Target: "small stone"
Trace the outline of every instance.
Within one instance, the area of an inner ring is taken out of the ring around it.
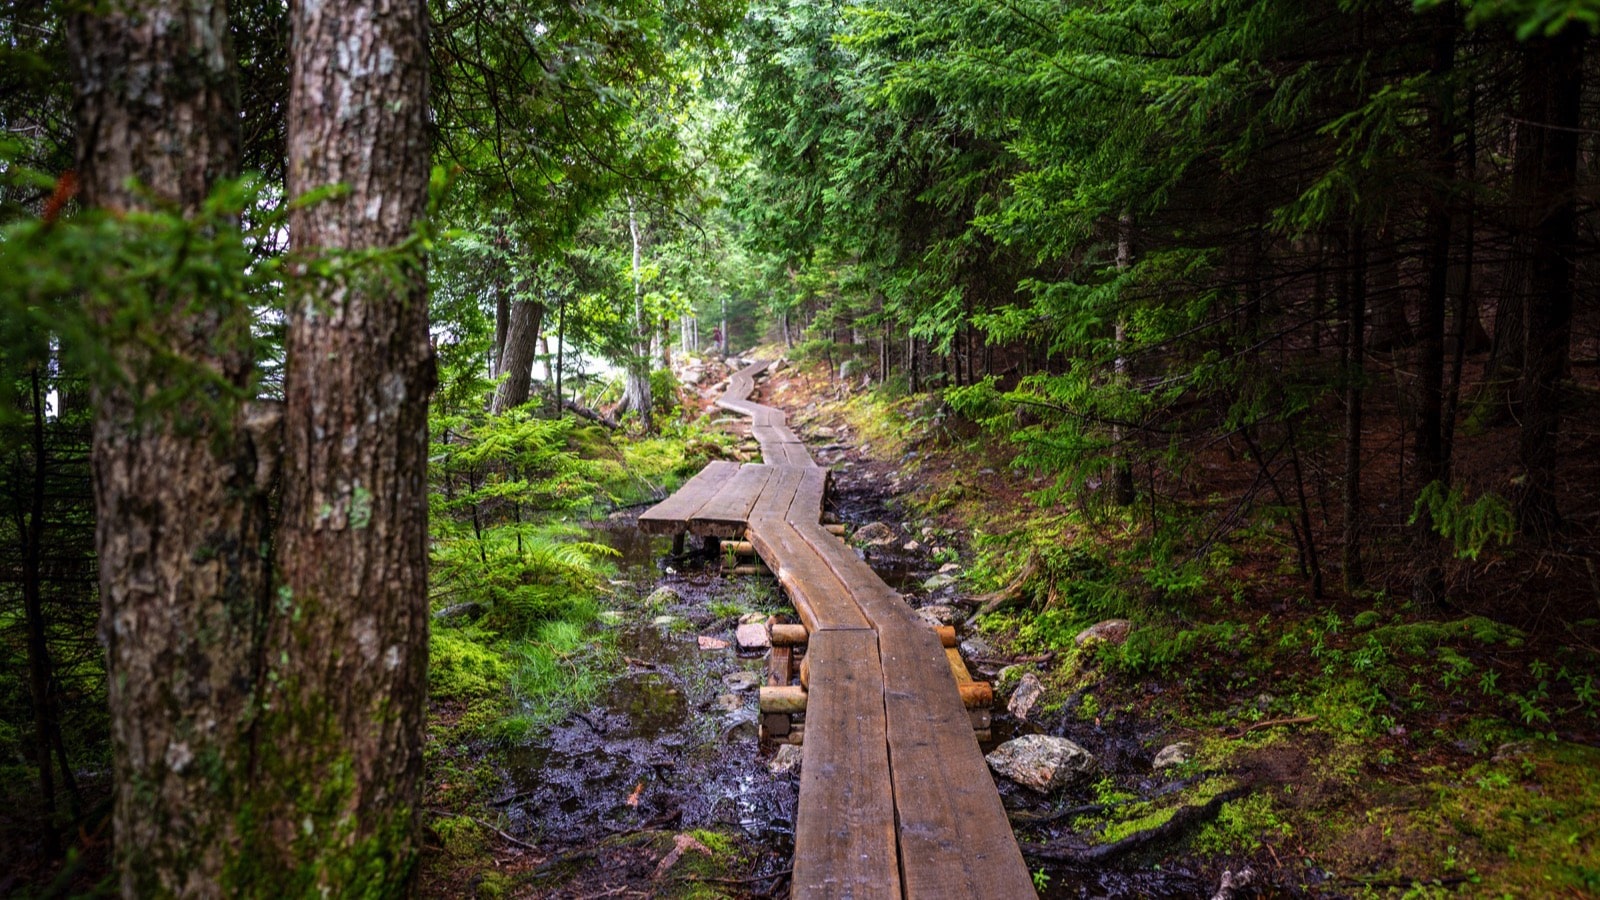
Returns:
[[[930,592],[937,591],[950,586],[956,583],[956,579],[952,576],[948,574],[936,574],[925,580],[922,584],[923,590]]]
[[[738,626],[735,633],[735,640],[741,650],[750,651],[760,650],[770,647],[770,636],[766,624],[754,623],[746,623]]]
[[[625,620],[625,613],[618,610],[604,610],[599,615],[599,619],[606,624],[618,624]]]
[[[960,642],[959,648],[962,656],[969,659],[976,658],[991,658],[995,655],[993,647],[985,640],[976,636],[971,636]]]
[[[1027,720],[1044,693],[1044,686],[1038,677],[1030,671],[1021,677],[1008,702],[1008,710],[1019,720]]]
[[[1187,742],[1178,742],[1163,747],[1156,755],[1152,764],[1152,769],[1157,771],[1185,763],[1191,758],[1193,751],[1193,745]]]
[[[699,650],[708,651],[723,650],[729,648],[729,642],[722,639],[710,636],[701,635],[697,638]]]
[[[802,746],[791,744],[781,744],[767,765],[770,772],[774,775],[779,776],[798,771],[802,763],[803,751]]]
[[[886,546],[895,542],[897,538],[893,529],[881,522],[872,522],[857,528],[853,535],[853,539],[858,543],[876,547]]]
[[[1076,645],[1081,646],[1092,640],[1098,640],[1114,645],[1119,645],[1126,641],[1128,635],[1131,631],[1131,622],[1124,619],[1112,619],[1097,623],[1079,633],[1074,639]]]
[[[739,619],[739,624],[758,624],[765,625],[768,617],[767,614],[758,612],[750,612],[742,615]]]
[[[718,696],[714,702],[715,708],[725,712],[736,712],[743,709],[745,704],[744,699],[735,694],[730,693],[726,693]]]
[[[1065,738],[1035,734],[1021,737],[1003,743],[986,757],[989,766],[995,773],[1041,793],[1048,793],[1084,780],[1097,769],[1095,757],[1081,746]]]
[[[836,437],[837,433],[834,428],[827,426],[818,426],[813,429],[813,433],[820,438],[829,439]]]
[[[652,621],[652,625],[659,628],[669,628],[679,621],[677,617],[670,615],[658,615]]]
[[[657,588],[645,598],[646,606],[669,605],[681,602],[682,598],[673,588],[662,586]]]
[[[961,567],[957,563],[952,562],[943,564],[938,570],[939,574],[948,574],[952,575],[959,572]]]
[[[932,625],[955,626],[964,619],[964,613],[955,607],[943,604],[930,604],[917,609],[917,614]]]
[[[723,676],[722,681],[725,687],[735,692],[743,692],[752,690],[759,686],[763,679],[760,674],[747,670],[739,670]]]
[[[910,540],[903,545],[902,549],[904,552],[913,553],[918,552],[922,549],[922,545],[917,540]]]

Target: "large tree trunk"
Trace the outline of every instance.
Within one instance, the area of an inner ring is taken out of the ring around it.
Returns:
[[[1522,426],[1518,451],[1522,477],[1516,505],[1519,523],[1527,533],[1545,533],[1559,525],[1556,474],[1560,417],[1560,382],[1566,376],[1574,301],[1574,263],[1577,247],[1577,206],[1576,199],[1584,29],[1575,25],[1558,37],[1532,43],[1524,51],[1524,87],[1544,96],[1544,108],[1539,117],[1538,139],[1518,145],[1518,153],[1532,153],[1535,174],[1524,201],[1532,214],[1530,281],[1523,305],[1524,332],[1526,337],[1525,364],[1518,392]]]
[[[491,410],[498,415],[528,402],[533,367],[545,309],[543,305],[534,301],[518,300],[513,303],[504,354],[502,358],[502,379],[497,387]]]
[[[341,195],[291,212],[291,252],[301,260],[323,256],[336,262],[331,277],[297,272],[289,314],[284,424],[287,454],[277,572],[261,725],[272,744],[262,746],[255,775],[264,797],[248,812],[261,818],[244,857],[242,892],[294,896],[402,896],[413,881],[417,851],[427,655],[427,402],[434,383],[425,273],[414,236],[426,210],[429,179],[427,13],[422,1],[326,0],[293,5],[288,197],[341,184]],[[340,270],[341,254],[388,253],[387,265]]]
[[[230,298],[153,285],[156,304],[140,333],[144,341],[109,348],[130,381],[102,385],[94,390],[93,458],[103,639],[107,653],[114,783],[113,823],[118,891],[125,897],[217,896],[247,790],[258,631],[266,596],[268,564],[264,556],[266,512],[256,454],[236,398],[248,391],[253,372],[249,309]],[[104,6],[70,17],[68,31],[77,94],[78,164],[85,206],[121,210],[149,209],[154,201],[193,216],[219,179],[233,174],[238,154],[237,94],[225,7],[207,0],[149,0]],[[171,388],[153,361],[168,354],[215,378],[223,390],[199,391],[157,409],[140,408],[149,389]],[[97,310],[102,322],[123,311]]]
[[[1429,108],[1431,184],[1427,193],[1425,218],[1429,238],[1424,260],[1427,277],[1418,325],[1418,411],[1415,436],[1417,450],[1416,481],[1419,490],[1436,481],[1448,482],[1445,449],[1450,444],[1444,432],[1445,392],[1444,388],[1446,311],[1448,306],[1451,253],[1452,192],[1456,176],[1454,89],[1446,80],[1454,64],[1458,10],[1443,6],[1432,14],[1434,30],[1432,72],[1439,82],[1438,95]],[[1444,600],[1443,548],[1432,517],[1426,508],[1416,510],[1413,539],[1417,565],[1413,586],[1413,599],[1432,607]]]

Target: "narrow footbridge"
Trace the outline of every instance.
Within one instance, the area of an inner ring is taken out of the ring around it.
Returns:
[[[793,868],[794,898],[1034,898],[1034,887],[975,736],[972,722],[941,638],[840,539],[821,523],[829,471],[816,465],[779,410],[751,401],[756,379],[769,365],[760,361],[734,374],[718,406],[750,417],[763,464],[711,463],[677,492],[641,516],[640,527],[648,532],[747,540],[785,590],[806,630],[803,752]]]

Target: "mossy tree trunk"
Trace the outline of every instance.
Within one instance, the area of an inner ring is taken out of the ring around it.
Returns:
[[[257,640],[268,581],[264,469],[237,397],[246,395],[253,372],[249,310],[235,301],[169,287],[159,292],[137,339],[111,342],[110,353],[128,381],[98,385],[94,393],[93,457],[103,641],[106,646],[115,786],[113,820],[118,888],[124,897],[219,896],[225,853],[236,842],[234,813],[247,789]],[[68,29],[77,99],[77,161],[85,206],[120,211],[172,208],[193,216],[219,179],[234,174],[239,146],[236,84],[225,7],[210,0],[122,0],[71,16]],[[193,367],[216,379],[223,389],[197,392],[157,409],[141,408],[161,378],[192,376]],[[94,309],[103,326],[128,310]],[[182,373],[158,364],[163,358],[187,361]]]
[[[288,195],[293,198],[338,185],[335,197],[293,211],[289,229],[296,274],[289,313],[284,421],[286,465],[263,708],[263,741],[256,774],[261,794],[245,814],[259,819],[234,881],[242,892],[290,896],[403,896],[412,884],[417,849],[427,644],[427,402],[434,383],[424,267],[414,237],[426,211],[429,179],[427,13],[422,0],[381,4],[360,0],[293,4]],[[333,276],[316,275],[320,263],[332,264]],[[351,264],[373,253],[380,261]]]

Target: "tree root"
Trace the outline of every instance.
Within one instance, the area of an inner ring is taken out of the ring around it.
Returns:
[[[1042,563],[1038,553],[1033,551],[1017,576],[1006,586],[992,593],[972,598],[979,606],[977,610],[966,622],[966,627],[971,627],[979,617],[1021,602],[1026,595],[1030,584],[1042,571]]]

